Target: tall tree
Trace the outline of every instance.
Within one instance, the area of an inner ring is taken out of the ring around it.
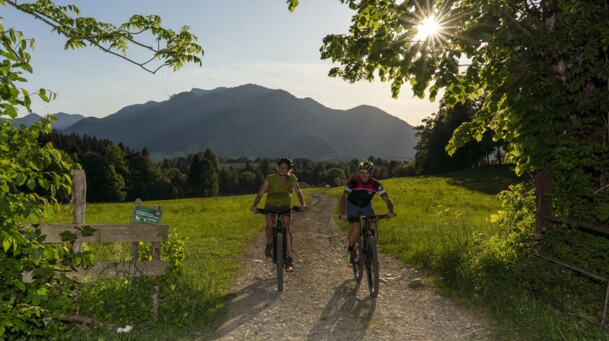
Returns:
[[[204,185],[203,164],[202,159],[199,154],[195,154],[192,158],[188,174],[188,183],[190,187],[190,195],[194,197],[203,197]]]
[[[202,162],[203,184],[203,197],[213,197],[218,195],[219,190],[219,186],[217,173],[215,168],[210,160],[206,159],[202,159],[201,162]]]
[[[202,156],[205,159],[209,160],[211,163],[213,168],[217,171],[220,165],[220,161],[219,158],[211,149],[207,148],[204,152]]]
[[[423,121],[424,125],[416,127],[419,140],[415,148],[415,165],[419,174],[429,174],[446,172],[489,164],[489,155],[495,151],[495,145],[499,144],[492,141],[492,136],[490,132],[485,133],[481,141],[471,141],[457,149],[452,156],[447,153],[446,148],[456,128],[466,122],[470,122],[482,103],[482,99],[474,100],[467,99],[464,104],[458,103],[449,108],[441,102],[439,111]]]
[[[424,2],[417,0],[374,0],[368,1],[340,0],[355,11],[348,34],[326,36],[321,51],[322,58],[342,64],[330,70],[330,76],[340,77],[351,82],[378,78],[391,83],[392,96],[397,97],[403,84],[409,84],[416,96],[434,98],[444,89],[444,103],[450,105],[486,94],[486,100],[471,122],[465,123],[457,130],[448,150],[453,152],[471,138],[481,140],[486,129],[492,130],[497,138],[507,141],[506,160],[514,164],[518,175],[524,172],[553,174],[554,188],[549,194],[557,213],[600,222],[609,222],[609,95],[609,52],[606,47],[609,34],[609,11],[607,0],[549,0],[529,1],[443,0]],[[414,39],[425,18],[434,18],[441,30],[422,39]]]
[[[190,187],[190,195],[197,197],[212,197],[217,195],[219,191],[219,181],[217,173],[211,161],[202,157],[198,154],[195,154],[192,159],[188,175],[188,183]]]
[[[108,159],[97,153],[93,152],[87,152],[80,161],[87,174],[86,178],[87,186],[87,201],[94,202],[121,202],[125,199],[126,195],[125,181],[123,177],[117,173],[113,164]]]
[[[127,184],[127,200],[134,200],[137,198],[144,200],[149,200],[155,198],[154,185],[159,175],[159,171],[151,158],[147,149],[143,149],[142,152],[132,152],[127,156],[127,160],[130,172],[126,182]]]

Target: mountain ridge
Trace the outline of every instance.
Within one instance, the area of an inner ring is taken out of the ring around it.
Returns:
[[[84,117],[69,126],[58,128],[62,133],[94,136],[120,143],[137,150],[147,148],[153,158],[158,159],[182,156],[209,148],[222,157],[277,157],[283,155],[321,160],[345,160],[355,158],[366,158],[370,156],[393,159],[408,159],[413,157],[417,139],[414,128],[407,123],[373,106],[361,105],[347,110],[331,109],[309,97],[300,99],[282,89],[271,89],[253,84],[246,84],[232,88],[222,87],[209,90],[194,88],[189,91],[178,93],[161,102],[150,101],[125,107],[115,113],[103,118]]]

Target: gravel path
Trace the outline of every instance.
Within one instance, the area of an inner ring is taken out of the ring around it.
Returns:
[[[293,223],[295,272],[284,274],[284,292],[276,291],[276,279],[273,263],[265,259],[263,254],[264,238],[262,234],[244,255],[244,269],[232,284],[227,315],[225,319],[212,334],[203,336],[203,340],[438,340],[485,340],[490,338],[488,323],[474,316],[464,308],[439,295],[428,285],[417,281],[417,273],[412,269],[389,257],[380,254],[381,280],[379,298],[370,299],[365,278],[358,286],[346,261],[346,233],[335,224],[332,214],[336,200],[331,196],[315,195],[308,198],[309,210],[305,213],[293,213]],[[382,221],[380,233],[382,239]]]

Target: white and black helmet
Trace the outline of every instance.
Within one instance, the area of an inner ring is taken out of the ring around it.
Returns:
[[[372,173],[374,169],[374,164],[370,161],[364,161],[359,164],[359,171],[364,171],[370,173]]]

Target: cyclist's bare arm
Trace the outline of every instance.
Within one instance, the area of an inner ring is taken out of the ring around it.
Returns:
[[[339,218],[345,220],[348,218],[346,212],[346,202],[349,195],[349,193],[345,191],[341,197],[339,202],[339,206],[340,214]]]
[[[250,211],[255,212],[257,211],[257,206],[264,194],[267,190],[269,186],[269,182],[265,179],[264,183],[261,186],[256,197],[255,198],[253,203],[251,207],[250,206]]]
[[[307,208],[307,204],[306,206],[304,196],[298,183],[299,182],[295,182],[293,186],[295,192],[300,203],[300,211],[305,211]]]
[[[394,206],[392,201],[386,193],[382,195],[381,196],[381,197],[385,202],[387,206],[388,212],[388,217],[392,217],[396,216],[396,213],[394,211]]]

